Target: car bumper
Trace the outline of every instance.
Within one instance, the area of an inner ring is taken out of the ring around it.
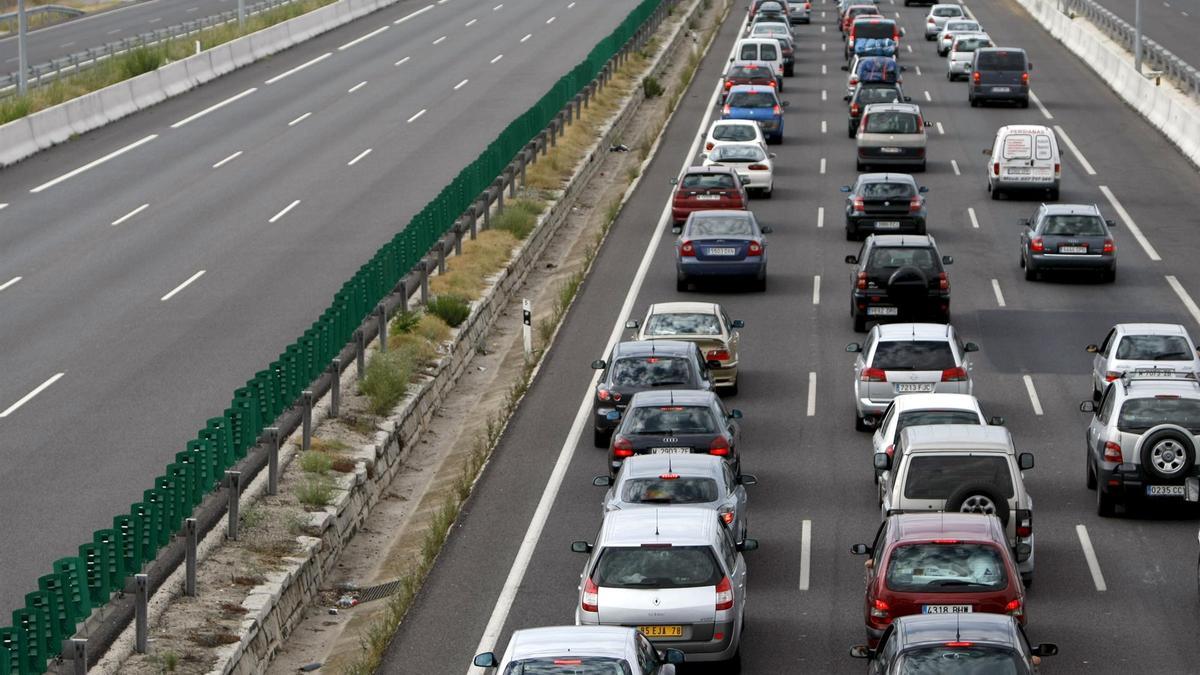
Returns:
[[[903,165],[924,164],[926,157],[925,147],[888,146],[892,147],[898,147],[899,152],[889,153],[882,152],[879,146],[863,146],[858,148],[858,160],[866,164],[877,165]]]
[[[993,189],[998,188],[1002,190],[1037,190],[1058,189],[1060,184],[1060,178],[1047,178],[1035,176],[1016,178],[1010,176],[1006,177],[991,177],[991,184]]]
[[[619,420],[611,420],[607,419],[606,415],[611,412],[618,409],[611,407],[599,407],[594,409],[594,428],[600,432],[609,433],[615,430],[619,423]]]
[[[735,620],[731,619],[710,624],[691,624],[692,635],[703,636],[710,636],[709,639],[691,639],[649,638],[651,643],[659,649],[677,649],[686,654],[688,662],[712,661],[723,661],[732,658],[737,649],[741,636],[735,633]],[[637,628],[640,624],[599,623],[594,614],[585,615],[577,612],[576,625],[617,625]],[[721,639],[711,639],[717,635],[721,635]]]
[[[1116,262],[1114,254],[1063,254],[1041,253],[1028,256],[1027,264],[1033,270],[1092,270],[1107,271],[1115,269]]]
[[[1123,502],[1135,500],[1147,500],[1182,503],[1184,498],[1183,494],[1175,495],[1159,495],[1151,496],[1147,494],[1149,486],[1183,486],[1187,477],[1200,476],[1200,466],[1193,466],[1187,475],[1171,480],[1165,480],[1150,476],[1143,472],[1140,465],[1125,463],[1106,468],[1102,462],[1097,470],[1097,489]]]
[[[733,261],[681,261],[678,265],[679,272],[688,278],[715,277],[760,277],[766,274],[766,256],[748,256],[744,261]]]
[[[948,69],[951,74],[967,76],[971,73],[971,61],[948,61]]]
[[[1020,85],[972,85],[972,94],[976,100],[998,100],[1002,101],[1021,100],[1026,100],[1028,97],[1028,87]]]
[[[858,397],[856,400],[856,410],[859,416],[865,418],[879,418],[885,411],[892,399],[883,400]]]
[[[739,176],[742,178],[744,187],[748,190],[769,190],[773,188],[773,177],[771,172],[763,171],[738,171]]]
[[[882,322],[906,320],[927,319],[938,321],[950,311],[950,296],[929,296],[918,303],[899,307],[885,297],[875,301],[870,298],[874,296],[853,294],[852,299],[854,306],[854,316]],[[873,314],[869,309],[873,307],[897,308],[896,314]]]
[[[809,12],[805,11],[806,12],[794,13],[789,16],[789,22],[793,24],[802,23],[810,23],[811,19]]]
[[[722,368],[710,369],[709,373],[715,385],[720,386],[732,386],[736,383],[737,377],[737,363],[734,362]]]

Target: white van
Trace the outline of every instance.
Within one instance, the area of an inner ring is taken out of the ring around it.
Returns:
[[[733,56],[730,61],[731,65],[758,65],[770,68],[775,75],[779,91],[783,90],[783,72],[784,68],[782,51],[779,42],[773,38],[745,38],[738,41]]]
[[[1038,125],[1009,125],[998,129],[992,148],[983,151],[989,158],[986,168],[988,188],[993,200],[999,200],[1001,192],[1019,190],[1045,190],[1051,202],[1059,199],[1061,172],[1061,158],[1056,136],[1049,127]]]

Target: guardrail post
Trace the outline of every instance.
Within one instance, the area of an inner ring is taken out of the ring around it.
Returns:
[[[421,271],[420,280],[420,284],[421,304],[427,306],[429,301],[429,294],[428,271],[424,261],[422,260],[420,264]]]
[[[312,433],[312,412],[314,397],[312,390],[303,390],[301,394],[302,416],[302,451],[306,452],[310,449]]]
[[[502,213],[504,209],[504,195],[505,181],[508,174],[507,166],[502,172],[501,176],[493,183],[496,189],[497,214]]]
[[[445,249],[442,241],[439,241],[437,245],[438,263],[438,274],[445,274],[446,270],[446,262]]]
[[[526,186],[526,172],[529,159],[529,155],[528,150],[523,150],[521,154],[520,173],[520,184],[523,190]]]
[[[267,494],[272,496],[278,494],[279,462],[279,449],[281,441],[279,428],[275,426],[269,426],[264,429],[267,438],[268,458],[268,477]]]
[[[187,518],[184,523],[185,541],[185,595],[189,597],[196,597],[197,539],[197,520],[193,518]]]
[[[509,174],[509,180],[508,185],[510,198],[515,198],[516,196],[517,183],[516,176],[518,169],[516,165],[510,164],[508,168]],[[518,155],[517,165],[521,166],[521,170],[523,173],[524,159],[524,155],[523,152]]]
[[[330,417],[335,418],[339,417],[340,399],[340,384],[341,362],[340,357],[335,357],[330,364],[329,369],[331,375],[330,394]]]
[[[490,186],[485,192],[485,196],[483,200],[483,229],[486,230],[490,229],[490,219],[491,201]]]
[[[409,293],[407,285],[407,277],[403,277],[398,285],[396,290],[398,290],[400,303],[398,309],[399,313],[405,313],[409,312]]]
[[[147,653],[148,633],[148,574],[140,573],[134,575],[135,589],[135,648],[137,652],[143,654]]]
[[[384,305],[380,304],[376,309],[378,325],[378,336],[380,343],[380,352],[386,352],[388,347],[387,324],[388,319]],[[307,450],[307,446],[304,448]]]
[[[240,486],[241,471],[226,470],[225,473],[225,480],[228,491],[228,515],[227,538],[236,541],[238,537]]]
[[[549,127],[549,147],[556,147],[558,124],[561,114],[555,116],[551,121]]]
[[[460,217],[455,223],[453,230],[455,235],[454,246],[456,256],[461,255],[462,251],[463,227],[462,217]]]
[[[469,222],[469,233],[471,241],[477,239],[477,223],[478,215],[476,209],[477,205],[473,203],[468,214]]]
[[[72,671],[74,675],[86,675],[87,671],[87,639],[82,639],[73,638],[69,640],[70,648],[69,652],[73,663]]]
[[[363,329],[359,328],[354,331],[354,338],[356,349],[356,371],[357,381],[361,384],[365,374],[365,337]]]

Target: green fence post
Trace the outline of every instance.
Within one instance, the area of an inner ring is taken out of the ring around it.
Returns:
[[[64,637],[56,616],[56,610],[52,596],[43,589],[25,594],[26,608],[31,614],[36,615],[38,625],[36,629],[42,651],[43,658],[47,660],[59,654],[61,650],[61,642]]]
[[[67,581],[64,574],[58,573],[40,576],[38,580],[39,589],[46,599],[49,615],[52,640],[52,651],[56,653],[60,650],[62,640],[73,634],[77,619],[73,614],[68,596]]]
[[[78,557],[70,557],[57,560],[53,564],[54,571],[60,575],[64,582],[64,591],[70,615],[76,623],[90,614],[92,606],[88,592],[86,570],[83,560]]]
[[[21,651],[19,657],[23,665],[29,673],[41,673],[45,671],[47,657],[44,630],[44,625],[39,614],[27,607],[13,612],[13,624],[24,644],[17,643]]]
[[[131,575],[139,572],[145,559],[142,550],[144,540],[141,517],[135,514],[124,514],[113,517],[113,530],[119,534],[120,548],[118,554],[123,562],[125,573]]]
[[[162,514],[162,529],[165,534],[163,545],[168,543],[171,535],[177,530],[182,519],[179,509],[179,489],[175,482],[168,476],[160,476],[155,479],[155,488],[161,498]]]
[[[107,585],[110,590],[118,591],[124,587],[124,570],[118,561],[116,535],[112,530],[97,530],[93,536],[93,542],[97,547],[99,563]]]
[[[15,622],[13,627],[0,629],[0,644],[8,654],[5,665],[0,666],[0,672],[6,671],[14,675],[27,675],[31,673],[26,656],[27,647],[24,633],[17,629]]]
[[[19,667],[15,664],[16,656],[15,645],[12,645],[12,635],[5,637],[4,631],[12,631],[8,628],[0,629],[0,675],[16,675],[19,671]]]

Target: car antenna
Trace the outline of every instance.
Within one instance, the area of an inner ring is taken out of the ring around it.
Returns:
[[[659,527],[659,509],[655,509],[655,533],[656,537],[660,536]]]
[[[673,461],[671,455],[668,455],[668,474],[673,473]]]
[[[955,642],[961,642],[961,617],[956,615],[956,635]]]

